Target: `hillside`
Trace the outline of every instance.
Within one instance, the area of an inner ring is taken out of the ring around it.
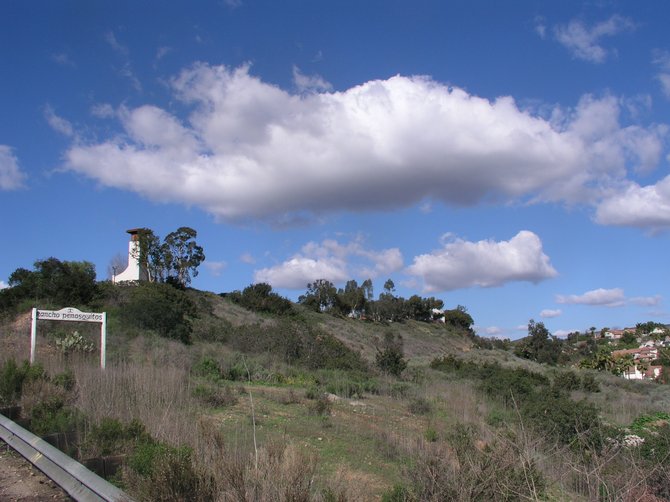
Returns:
[[[71,454],[81,457],[120,454],[126,459],[117,479],[138,500],[212,500],[520,500],[625,500],[642,492],[667,500],[670,442],[669,387],[648,382],[631,382],[599,372],[539,364],[505,351],[476,349],[468,333],[440,323],[412,321],[384,323],[338,317],[293,305],[281,315],[250,310],[228,297],[194,290],[180,291],[164,285],[121,287],[105,284],[83,311],[108,311],[108,367],[103,373],[97,366],[97,325],[39,322],[38,366],[30,368],[19,363],[28,355],[29,320],[25,310],[14,316],[5,311],[0,330],[0,402],[20,404],[32,428],[41,433],[77,430],[83,439]],[[390,348],[409,364],[382,366],[378,355]],[[641,447],[628,447],[623,438],[635,435]]]

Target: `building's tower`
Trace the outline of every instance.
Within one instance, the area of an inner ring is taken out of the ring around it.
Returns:
[[[131,229],[126,231],[130,234],[128,257],[128,267],[122,272],[113,276],[113,282],[115,283],[127,281],[144,281],[148,280],[148,274],[146,268],[146,266],[140,263],[140,229]]]

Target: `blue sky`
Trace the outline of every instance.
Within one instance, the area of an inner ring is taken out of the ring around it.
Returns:
[[[0,206],[4,245],[0,253],[0,288],[5,286],[12,271],[46,257],[94,262],[100,279],[105,279],[112,259],[127,250],[126,228],[149,227],[162,236],[183,225],[196,229],[207,258],[192,286],[221,293],[264,280],[294,300],[313,279],[326,278],[342,286],[347,279],[373,279],[377,294],[390,277],[403,297],[418,293],[444,299],[446,306],[467,305],[480,334],[518,338],[530,318],[544,322],[555,335],[594,327],[622,327],[649,320],[670,323],[668,250],[670,221],[670,37],[667,33],[670,6],[662,0],[573,2],[517,1],[350,1],[82,2],[5,2],[0,20]]]

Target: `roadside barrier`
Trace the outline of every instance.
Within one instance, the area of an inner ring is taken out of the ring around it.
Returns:
[[[131,498],[121,490],[105,480],[45,441],[17,424],[4,415],[0,414],[0,438],[4,441],[62,488],[77,502],[133,502]]]

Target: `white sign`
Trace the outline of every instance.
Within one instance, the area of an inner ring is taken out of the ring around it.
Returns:
[[[101,324],[100,355],[100,367],[104,369],[106,364],[106,312],[100,313],[82,312],[75,308],[64,308],[58,311],[40,310],[33,308],[32,311],[30,359],[31,364],[34,363],[36,348],[37,322],[39,320],[69,321],[76,322],[96,322]]]
[[[104,313],[96,313],[82,312],[75,308],[65,308],[57,311],[41,310],[37,310],[37,320],[56,320],[67,321],[90,322],[102,322],[103,320]]]

